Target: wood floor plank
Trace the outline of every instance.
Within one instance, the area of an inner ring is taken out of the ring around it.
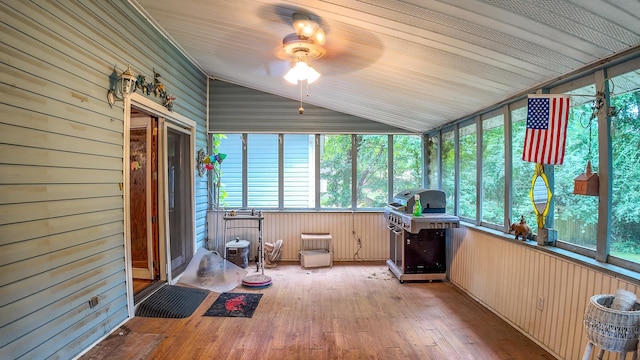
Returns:
[[[127,344],[142,343],[149,335],[159,341],[144,359],[299,359],[303,360],[332,359],[420,359],[468,359],[472,360],[499,359],[554,359],[551,355],[511,327],[502,320],[447,282],[399,282],[382,263],[337,263],[331,268],[303,269],[297,264],[281,264],[275,268],[265,270],[265,274],[272,277],[273,285],[264,289],[247,289],[239,287],[230,292],[262,293],[262,298],[252,318],[212,317],[202,316],[220,294],[212,292],[188,319],[163,319],[136,317],[125,323],[126,333],[114,339]],[[100,350],[102,342],[80,359],[106,359],[141,358],[131,346],[120,346],[121,351],[116,355]]]

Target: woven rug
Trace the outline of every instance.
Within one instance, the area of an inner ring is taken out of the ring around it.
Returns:
[[[208,295],[209,291],[204,289],[183,287],[172,285],[165,285],[137,306],[135,313],[136,316],[162,318],[182,318],[189,317]]]
[[[204,316],[225,317],[242,317],[251,318],[255,311],[263,294],[255,293],[222,293],[215,301],[212,305],[204,314]]]

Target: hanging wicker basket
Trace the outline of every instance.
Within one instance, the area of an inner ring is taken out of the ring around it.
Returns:
[[[614,295],[601,294],[592,296],[585,312],[584,318],[584,322],[587,338],[593,344],[607,351],[620,352],[627,352],[637,350],[640,333],[640,304],[636,301],[631,310],[627,311],[614,310],[610,308],[614,298]]]

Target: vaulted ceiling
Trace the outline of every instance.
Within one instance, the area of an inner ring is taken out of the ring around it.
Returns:
[[[301,88],[284,81],[283,76],[292,62],[282,57],[282,38],[292,32],[292,14],[299,13],[307,15],[321,25],[326,34],[326,56],[309,63],[323,75],[310,85],[304,102],[416,132],[424,132],[476,112],[596,61],[640,45],[640,0],[341,0],[318,1],[314,0],[274,1],[268,0],[131,0],[133,4],[176,44],[210,77],[296,100],[300,98]]]

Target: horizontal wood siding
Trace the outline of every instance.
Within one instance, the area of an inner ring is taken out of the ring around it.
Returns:
[[[386,227],[386,221],[382,213],[370,212],[268,212],[264,214],[263,228],[264,240],[272,243],[279,239],[283,240],[281,260],[292,261],[298,261],[301,242],[301,233],[330,233],[332,238],[334,261],[387,260],[389,255],[389,232]],[[225,225],[222,214],[219,218],[218,237],[220,246],[224,247],[224,241],[231,241],[237,237],[251,241],[250,256],[257,254],[257,238],[256,222],[235,220],[228,223],[228,230],[223,242]],[[209,239],[215,239],[215,224],[216,218],[215,211],[211,211],[209,217]],[[357,238],[361,239],[362,248],[358,249]],[[320,247],[322,243],[311,244]],[[220,254],[225,250],[221,247]]]
[[[105,98],[115,66],[120,73],[130,64],[134,72],[152,78],[154,69],[162,75],[161,80],[172,95],[176,96],[174,111],[197,122],[196,148],[206,148],[206,77],[192,64],[126,1],[0,1],[0,49],[3,55],[0,67],[0,219],[0,359],[68,359],[74,357],[112,330],[128,317],[125,270],[123,193],[119,185],[123,180],[123,107],[120,101],[111,109]],[[196,178],[196,240],[201,247],[206,238],[207,178]],[[88,299],[98,296],[99,304],[90,309]],[[160,104],[162,99],[151,97]]]
[[[591,296],[598,294],[613,294],[620,288],[629,290],[640,296],[640,288],[635,284],[610,274],[582,265],[563,257],[526,246],[514,240],[464,228],[452,230],[450,253],[452,261],[450,269],[450,280],[484,305],[559,358],[564,359],[581,359],[586,343],[583,321],[583,315]],[[617,353],[606,353],[604,358],[610,360],[617,359]],[[544,298],[541,311],[537,306],[540,297]]]
[[[300,116],[298,112],[300,105],[299,100],[293,100],[237,85],[219,80],[212,80],[210,87],[210,118],[209,131],[216,133],[295,133],[312,134],[316,133],[359,134],[369,133],[402,134],[410,133],[406,130],[326,109],[309,104],[304,104],[304,115]]]

